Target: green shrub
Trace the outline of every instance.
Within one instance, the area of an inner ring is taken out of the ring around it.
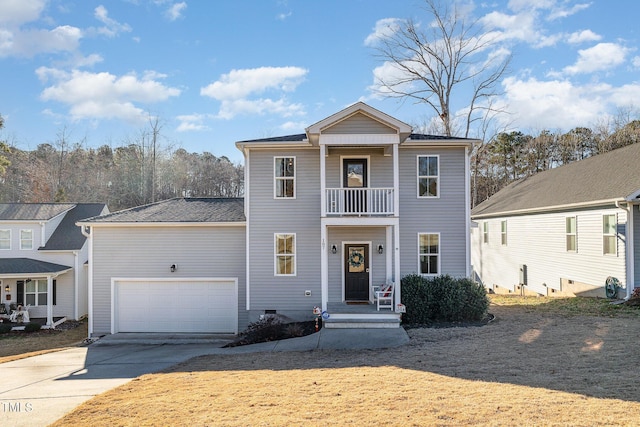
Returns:
[[[489,302],[485,288],[467,278],[454,278],[448,275],[444,275],[433,277],[425,277],[415,274],[404,276],[401,282],[402,296],[402,302],[406,307],[406,312],[403,316],[403,322],[410,324],[427,324],[439,321],[474,321],[481,320],[487,313]]]
[[[9,333],[12,329],[12,325],[10,324],[0,323],[0,334],[5,334]]]
[[[37,323],[29,323],[25,325],[25,332],[35,332],[40,330],[41,329],[41,325]]]

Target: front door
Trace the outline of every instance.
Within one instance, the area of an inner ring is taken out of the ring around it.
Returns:
[[[343,187],[347,189],[345,192],[345,213],[366,213],[366,194],[365,189],[368,185],[367,180],[367,159],[362,159],[348,158],[343,160]]]
[[[369,250],[369,244],[347,244],[345,248],[345,301],[369,301],[369,266],[368,262]]]

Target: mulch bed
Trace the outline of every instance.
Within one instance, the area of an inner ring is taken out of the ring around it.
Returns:
[[[259,343],[286,339],[300,337],[312,334],[316,332],[316,321],[306,321],[304,322],[295,322],[267,325],[264,328],[241,334],[236,340],[223,346],[225,347],[233,347]],[[322,322],[319,322],[319,329]]]

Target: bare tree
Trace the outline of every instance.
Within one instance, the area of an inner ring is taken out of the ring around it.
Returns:
[[[401,22],[398,27],[390,28],[388,35],[381,38],[375,48],[377,58],[386,64],[377,70],[375,83],[381,95],[427,104],[441,121],[443,134],[452,136],[456,127],[462,128],[463,137],[469,137],[473,123],[495,117],[486,110],[497,112],[501,110],[491,101],[499,94],[498,87],[512,56],[499,48],[497,36],[483,32],[479,21],[468,17],[456,4],[438,0],[424,0],[427,15],[434,20],[424,27],[419,23],[411,19]],[[470,94],[466,105],[456,117],[451,111],[452,97],[463,91]]]

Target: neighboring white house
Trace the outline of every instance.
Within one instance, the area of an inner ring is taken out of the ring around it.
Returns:
[[[6,306],[17,305],[29,306],[30,318],[47,318],[47,325],[51,325],[54,317],[65,317],[69,319],[79,319],[87,314],[87,269],[88,251],[85,238],[75,223],[84,218],[103,214],[109,212],[104,204],[90,203],[0,203],[0,277],[2,301]]]
[[[82,221],[78,224],[90,238],[90,335],[123,332],[220,332],[235,333],[267,313],[277,313],[300,319],[312,319],[315,306],[328,317],[326,327],[362,326],[398,327],[401,296],[400,278],[408,274],[470,276],[469,152],[477,140],[414,134],[410,126],[363,103],[357,103],[311,126],[302,134],[237,142],[245,158],[245,199],[174,199]],[[376,311],[374,285],[394,284],[392,310]]]
[[[608,277],[619,279],[618,297],[628,298],[634,288],[640,286],[640,143],[629,146],[536,174],[509,185],[472,210],[472,220],[478,225],[472,229],[472,262],[475,277],[488,288],[498,292],[515,292],[526,291],[544,295],[584,295],[605,297],[605,284]]]

